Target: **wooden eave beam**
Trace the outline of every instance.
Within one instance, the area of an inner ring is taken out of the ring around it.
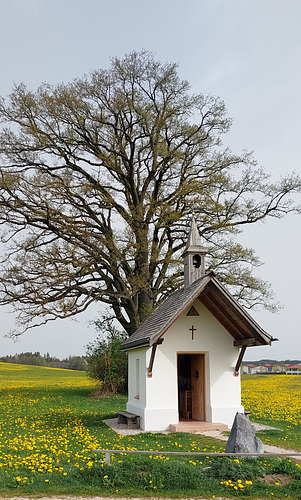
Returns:
[[[226,329],[235,339],[240,337],[243,338],[240,331],[237,328],[233,323],[226,315],[222,313],[220,308],[219,305],[212,300],[212,297],[206,296],[207,297],[200,296],[199,299],[206,307]]]
[[[163,338],[159,338],[152,346],[152,350],[151,354],[150,363],[148,369],[148,378],[150,378],[152,377],[152,373],[155,357],[157,346],[163,343],[164,339]]]
[[[247,346],[243,346],[240,351],[238,359],[236,364],[235,369],[234,375],[237,376],[239,375],[239,371],[243,358],[244,355],[247,348]]]
[[[226,308],[224,303],[222,303],[215,298],[211,294],[209,298],[209,294],[205,297],[200,296],[199,299],[227,330],[235,340],[242,339],[242,340],[246,338],[245,335],[248,335],[248,332],[247,332],[243,322],[237,322],[234,318],[233,314],[226,314],[224,311],[227,310],[228,313],[230,312],[228,308]]]
[[[233,341],[233,345],[236,347],[248,347],[266,345],[264,343],[259,340],[255,338],[249,338],[247,339],[243,339],[235,340]]]
[[[234,308],[229,302],[224,300],[224,297],[219,294],[214,288],[209,285],[207,288],[207,292],[206,296],[201,295],[199,299],[214,315],[228,331],[238,344],[234,345],[241,347],[240,340],[250,342],[252,344],[245,344],[252,346],[267,345],[270,343],[264,341],[264,338],[259,338],[258,333],[253,327],[252,324],[247,323],[242,314]]]
[[[224,307],[228,307],[232,312],[233,317],[243,325],[246,332],[250,332],[248,334],[257,339],[257,345],[270,345],[274,339],[260,328],[258,324],[254,320],[251,316],[238,305],[238,308],[236,307],[235,302],[231,296],[225,301],[224,299],[227,295],[227,290],[224,290],[225,296],[223,292],[223,288],[221,284],[214,281],[214,285],[213,287],[213,280],[208,287],[215,295],[220,296],[221,294],[223,304],[228,304]]]

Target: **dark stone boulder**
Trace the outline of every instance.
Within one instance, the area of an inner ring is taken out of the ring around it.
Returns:
[[[260,439],[256,437],[255,430],[250,421],[248,417],[241,413],[237,413],[228,439],[225,451],[227,453],[249,453],[262,454],[264,451],[263,443]]]

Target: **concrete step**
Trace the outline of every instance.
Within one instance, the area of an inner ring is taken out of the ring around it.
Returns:
[[[172,432],[181,432],[194,433],[201,432],[218,430],[219,431],[229,431],[228,425],[221,423],[214,423],[201,421],[189,420],[184,420],[186,421],[181,421],[177,424],[170,424],[169,429]]]

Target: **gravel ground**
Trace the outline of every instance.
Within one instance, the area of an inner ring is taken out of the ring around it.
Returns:
[[[269,453],[290,454],[300,454],[300,452],[295,450],[282,448],[270,445],[264,444],[264,452]],[[208,436],[225,441],[227,441],[229,437],[225,435],[219,431],[206,431],[201,434]],[[251,424],[254,426],[256,431],[263,430],[267,430],[276,429],[274,428],[270,427],[259,424],[253,424],[255,423]],[[292,456],[291,458],[297,458],[293,456]]]
[[[112,419],[108,419],[104,421],[106,424],[116,432],[122,435],[131,435],[138,434],[144,432],[140,429],[128,429],[126,425],[117,423],[117,417]],[[282,454],[293,453],[301,453],[291,449],[287,449],[270,445],[264,444],[264,451],[267,453],[277,453]],[[224,434],[220,431],[206,431],[199,433],[207,436],[226,441],[228,440],[228,436]],[[281,431],[283,429],[279,429],[265,425],[252,422],[252,424],[256,431],[271,430],[277,430]],[[170,432],[166,431],[165,433],[167,434]],[[295,456],[291,458],[296,458]]]
[[[103,422],[116,432],[121,435],[130,435],[139,434],[145,432],[150,432],[148,431],[144,431],[140,429],[128,429],[126,424],[117,424],[117,418],[113,418],[111,419],[107,419]],[[279,429],[265,425],[252,422],[252,424],[256,431],[271,430],[277,430],[282,431]],[[220,436],[218,439],[226,440],[229,438],[223,434],[219,431],[206,431],[201,434],[209,435],[210,437],[212,432],[212,437],[217,437],[216,432]],[[163,432],[161,431],[159,432],[168,434],[170,432],[168,431]]]

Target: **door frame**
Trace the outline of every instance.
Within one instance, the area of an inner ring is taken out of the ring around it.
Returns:
[[[192,414],[192,420],[206,421],[206,402],[207,398],[206,391],[206,352],[177,352],[177,384],[178,406],[178,414],[180,420],[180,410],[179,401],[180,397],[179,376],[180,375],[179,370],[179,366],[178,362],[179,356],[190,356],[190,364],[192,360],[192,356],[198,356],[201,358],[201,362],[200,373],[198,373],[202,387],[202,393],[200,399],[200,404],[201,408],[202,418],[194,419]],[[191,385],[193,391],[193,380],[191,376]]]

